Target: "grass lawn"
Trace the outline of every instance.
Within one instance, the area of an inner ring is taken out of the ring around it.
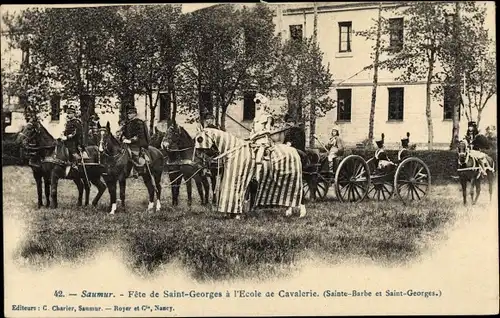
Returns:
[[[44,208],[36,210],[36,186],[28,167],[3,167],[3,197],[4,217],[12,217],[24,220],[28,225],[28,234],[14,254],[15,259],[34,268],[41,268],[64,261],[83,262],[101,248],[109,244],[117,244],[124,253],[127,264],[137,274],[154,275],[161,266],[172,261],[180,262],[194,279],[202,281],[238,278],[251,278],[266,279],[290,274],[302,260],[309,258],[319,258],[331,263],[340,263],[347,259],[363,261],[369,260],[383,266],[403,266],[417,261],[425,255],[427,249],[440,241],[446,233],[446,228],[456,219],[455,210],[462,204],[458,184],[435,185],[426,200],[417,205],[406,207],[396,199],[382,203],[368,201],[356,204],[340,203],[332,199],[324,202],[307,204],[308,213],[305,218],[286,218],[283,211],[259,211],[240,220],[227,220],[209,208],[199,206],[199,199],[193,183],[193,207],[187,207],[185,190],[181,191],[181,206],[174,209],[170,206],[170,188],[163,188],[162,211],[146,214],[147,192],[141,180],[128,179],[127,188],[127,211],[111,216],[105,213],[110,200],[106,190],[97,209],[76,206],[77,190],[72,181],[64,180],[59,183],[59,208],[55,210]],[[91,194],[91,201],[97,190],[93,188]],[[483,198],[488,190],[483,186]],[[163,184],[168,182],[165,174]]]

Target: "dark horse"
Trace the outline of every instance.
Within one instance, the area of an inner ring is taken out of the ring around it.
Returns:
[[[462,189],[463,199],[464,206],[467,204],[467,186],[468,182],[471,182],[471,188],[470,193],[472,204],[475,204],[481,192],[481,182],[483,177],[479,169],[478,162],[470,155],[470,151],[466,142],[460,141],[457,148],[458,158],[458,174]],[[487,170],[487,177],[489,185],[490,202],[492,198],[493,186],[495,178],[495,173],[489,170]],[[486,157],[491,167],[494,167],[494,160],[489,156]],[[474,198],[474,187],[476,190],[476,195]]]
[[[208,204],[209,200],[209,191],[208,176],[205,174],[207,169],[211,171],[211,180],[213,196],[212,203],[215,203],[215,181],[217,171],[209,167],[210,163],[206,160],[200,159],[200,157],[195,155],[194,140],[183,127],[174,122],[168,122],[167,130],[164,134],[158,131],[156,133],[164,136],[160,142],[162,151],[167,155],[169,176],[171,181],[172,197],[172,205],[178,205],[179,188],[183,179],[185,179],[188,199],[188,205],[192,205],[192,189],[191,178],[195,181],[202,205]]]
[[[110,128],[110,124],[108,121],[105,128],[101,128],[100,132],[99,151],[101,155],[101,161],[105,168],[105,172],[103,177],[109,190],[111,207],[110,214],[115,214],[117,198],[116,192],[118,182],[120,186],[120,198],[123,209],[125,207],[126,178],[130,175],[133,164],[127,150],[112,134]],[[149,198],[149,202],[147,212],[153,211],[154,206],[154,201],[155,189],[157,194],[156,211],[161,210],[161,179],[163,171],[163,155],[156,147],[148,146],[147,153],[150,161],[142,167],[137,169],[139,174],[141,175],[148,190]]]
[[[62,141],[54,139],[42,124],[37,121],[35,122],[29,122],[17,136],[16,142],[23,144],[27,150],[42,160],[37,164],[32,164],[31,166],[37,187],[38,199],[38,208],[43,207],[42,196],[42,178],[45,187],[46,205],[48,207],[57,208],[58,179],[72,179],[77,186],[79,194],[78,199],[78,206],[82,205],[83,192],[85,189],[85,205],[89,204],[90,185],[87,180],[93,184],[98,188],[98,193],[92,202],[92,206],[97,206],[99,200],[104,192],[106,187],[100,178],[102,172],[98,164],[98,152],[97,147],[93,146],[86,147],[89,158],[86,162],[85,171],[80,164],[78,170],[72,169],[66,176],[66,167],[70,159],[69,151]]]

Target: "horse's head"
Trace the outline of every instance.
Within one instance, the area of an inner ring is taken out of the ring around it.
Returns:
[[[99,139],[98,146],[99,152],[104,153],[111,155],[117,152],[121,149],[121,145],[118,140],[114,137],[112,133],[111,134],[110,124],[108,121],[107,124],[104,128],[100,128],[99,131]]]
[[[467,161],[469,153],[469,149],[468,144],[465,140],[461,140],[460,142],[459,140],[457,147],[458,161],[459,165],[463,165],[467,163]]]
[[[210,129],[201,129],[201,127],[199,127],[196,134],[194,138],[195,146],[196,151],[200,150],[206,152],[212,150],[216,150],[216,144],[214,139],[211,133],[210,134]]]
[[[160,149],[161,147],[162,142],[165,136],[165,132],[162,131],[158,129],[159,128],[155,126],[154,128],[154,132],[151,137],[151,145],[156,148]]]
[[[40,134],[41,126],[39,122],[37,121],[32,121],[34,122],[29,121],[18,134],[15,141],[16,143],[25,145],[32,144],[37,144],[38,142],[37,138]]]

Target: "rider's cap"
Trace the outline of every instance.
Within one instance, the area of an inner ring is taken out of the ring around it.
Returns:
[[[378,140],[377,138],[376,141],[375,141],[377,145],[377,146],[381,148],[384,144],[385,135],[383,132]]]
[[[133,108],[129,108],[127,111],[127,114],[137,114],[137,109],[135,107],[131,107]]]

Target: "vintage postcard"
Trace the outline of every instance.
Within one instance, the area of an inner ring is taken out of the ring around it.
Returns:
[[[412,314],[499,314],[496,46],[495,2],[339,1],[333,2],[274,3],[270,2],[40,5],[1,5],[2,147],[2,185],[5,317],[122,317],[375,315]]]

